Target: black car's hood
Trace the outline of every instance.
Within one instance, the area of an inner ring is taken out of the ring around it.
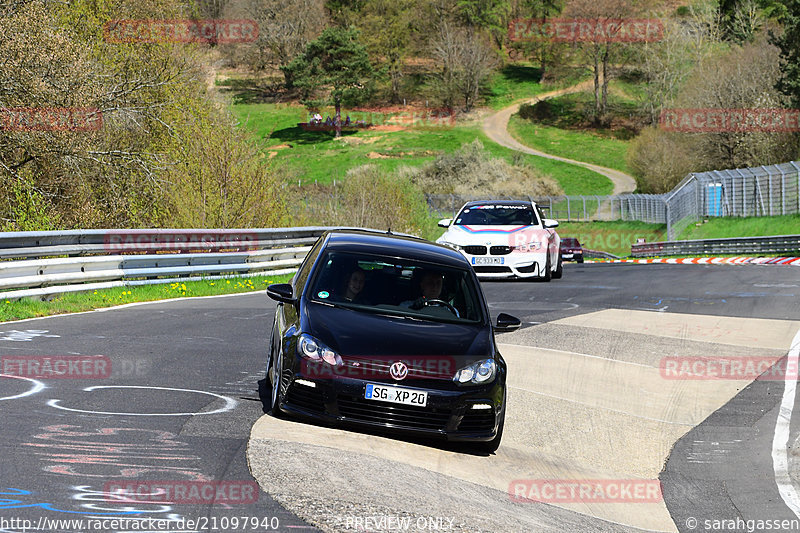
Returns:
[[[393,356],[397,357],[430,356],[474,356],[469,359],[494,355],[491,328],[487,325],[476,325],[445,323],[382,315],[310,302],[305,306],[304,331],[314,336],[344,357],[351,356]]]

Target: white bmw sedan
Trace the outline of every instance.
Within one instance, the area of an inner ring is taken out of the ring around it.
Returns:
[[[458,249],[469,261],[479,278],[531,278],[545,281],[562,276],[562,264],[560,254],[560,239],[555,229],[558,225],[557,221],[544,218],[537,204],[529,201],[477,201],[464,204],[455,219],[442,219],[438,225],[448,229],[436,242]]]

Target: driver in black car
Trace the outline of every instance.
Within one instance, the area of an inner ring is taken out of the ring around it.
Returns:
[[[415,310],[420,310],[432,304],[438,307],[444,304],[443,309],[447,309],[448,313],[458,315],[458,313],[453,313],[454,309],[448,302],[441,300],[441,296],[444,283],[444,275],[440,272],[430,270],[426,270],[419,279],[419,287],[421,296],[415,300],[410,300],[402,302],[400,306],[409,308]]]

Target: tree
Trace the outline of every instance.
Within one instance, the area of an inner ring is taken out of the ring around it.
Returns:
[[[367,49],[372,57],[385,64],[391,82],[391,99],[394,104],[400,101],[400,84],[403,74],[403,61],[408,53],[415,4],[414,0],[372,0],[363,8],[363,16],[360,23]]]
[[[458,0],[457,7],[459,17],[465,25],[487,31],[493,37],[498,48],[502,48],[503,42],[507,32],[509,19],[511,11],[511,6],[509,0]]]
[[[757,33],[766,25],[768,19],[778,20],[786,15],[786,0],[720,0],[719,5],[719,10],[722,33],[725,39],[738,43],[752,41]]]
[[[782,18],[784,27],[782,35],[774,40],[775,44],[779,47],[783,63],[782,74],[778,82],[778,88],[786,95],[790,97],[795,108],[800,108],[800,0],[783,0],[786,8],[785,14]]]
[[[622,59],[622,54],[626,47],[625,43],[617,42],[614,36],[605,33],[596,37],[590,42],[576,42],[575,46],[588,62],[594,76],[594,119],[596,123],[604,123],[607,107],[608,83],[615,74],[611,67],[612,63],[619,63]],[[626,0],[569,0],[562,15],[571,18],[585,20],[598,27],[603,27],[610,23],[632,17],[634,13],[633,6]]]
[[[342,27],[348,27],[356,25],[362,9],[370,0],[327,0],[324,5],[329,12],[334,23],[335,24]]]
[[[475,104],[479,95],[480,88],[492,71],[497,61],[493,51],[475,35],[473,30],[465,28],[455,28],[445,22],[440,28],[438,37],[433,44],[433,56],[440,68],[435,77],[437,89],[444,106],[450,108],[455,107],[457,99],[463,99],[464,111],[470,111]]]
[[[241,46],[249,51],[247,61],[254,70],[261,71],[269,66],[281,68],[288,66],[305,48],[310,41],[320,35],[327,22],[327,16],[323,0],[245,0],[244,2],[231,4],[225,15],[234,18],[248,18],[257,22],[259,29],[258,36],[254,43]],[[286,86],[291,88],[293,84],[290,71],[282,70]]]
[[[511,19],[538,19],[542,20],[551,18],[560,13],[564,6],[564,0],[517,0],[512,7]],[[542,80],[548,76],[548,67],[554,57],[554,44],[546,40],[533,40],[531,41],[522,41],[515,45],[527,55],[533,56],[539,63],[542,73]]]
[[[767,43],[763,38],[753,43],[734,47],[724,55],[710,56],[696,67],[675,102],[678,108],[718,109],[776,109],[785,107],[786,100],[774,87],[780,76],[779,49]],[[790,133],[749,131],[737,131],[733,128],[728,131],[688,134],[694,137],[693,148],[705,169],[720,168],[737,168],[772,164],[790,159],[793,155],[793,145],[796,141]]]
[[[642,86],[644,95],[643,106],[650,118],[651,123],[657,123],[662,109],[670,104],[678,94],[692,70],[697,64],[711,53],[716,42],[714,39],[719,35],[713,22],[701,17],[691,7],[690,16],[683,20],[664,20],[664,39],[650,43],[642,43],[633,49],[636,53],[635,64],[641,71],[645,82]]]
[[[755,128],[732,125],[708,131],[670,131],[666,129],[646,128],[634,142],[629,152],[629,163],[638,177],[641,190],[652,192],[665,192],[671,188],[690,171],[751,167],[782,162],[795,157],[798,140],[795,134],[777,131],[759,131]],[[718,114],[733,110],[756,109],[779,109],[785,106],[785,98],[773,87],[780,75],[779,50],[762,39],[741,46],[735,45],[725,53],[707,56],[695,66],[674,101],[675,109],[715,110]]]
[[[281,70],[288,71],[296,87],[302,91],[306,105],[318,105],[327,101],[332,102],[335,107],[336,138],[341,136],[341,104],[356,104],[372,95],[374,71],[370,63],[368,54],[364,46],[358,42],[359,32],[354,28],[331,27],[324,30],[320,37],[309,43],[303,53]],[[328,90],[328,96],[321,101],[313,98],[321,89]]]

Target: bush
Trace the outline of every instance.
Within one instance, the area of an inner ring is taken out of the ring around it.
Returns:
[[[225,121],[224,116],[208,115],[200,112],[176,129],[176,135],[182,142],[178,143],[179,151],[171,155],[180,162],[167,170],[169,209],[169,219],[165,225],[173,227],[218,228],[274,227],[285,222],[287,212],[285,203],[280,194],[281,177],[277,171],[269,166],[263,155],[244,133]]]
[[[0,231],[47,231],[57,229],[59,221],[58,214],[53,211],[41,192],[34,187],[35,180],[30,176],[30,172],[25,170],[20,173],[20,179],[12,178],[6,174],[0,175],[0,183],[5,182],[2,189],[6,193],[0,198],[3,212],[8,213],[9,217],[0,227]]]
[[[423,194],[408,177],[384,171],[374,164],[367,164],[349,170],[343,185],[336,187],[305,187],[293,194],[292,211],[295,215],[290,225],[351,226],[413,234],[428,238],[432,238],[430,219]]]
[[[547,120],[552,120],[555,116],[552,104],[545,99],[534,104],[523,103],[519,109],[519,116],[524,119],[536,121]]]
[[[664,193],[669,191],[691,172],[700,170],[693,156],[690,144],[691,140],[684,135],[664,131],[654,127],[646,127],[639,136],[633,140],[628,152],[627,162],[637,180],[638,190],[643,193]]]
[[[442,155],[432,162],[420,168],[412,169],[405,168],[403,173],[409,176],[424,192],[436,194],[457,194],[463,196],[543,196],[564,194],[556,181],[549,176],[541,174],[536,170],[526,166],[515,166],[500,158],[492,158],[490,153],[485,150],[482,143],[477,139],[471,143],[466,144],[451,154]]]

